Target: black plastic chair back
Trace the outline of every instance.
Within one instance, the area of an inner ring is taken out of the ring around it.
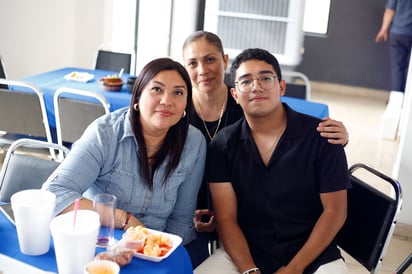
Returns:
[[[372,273],[378,270],[394,230],[397,216],[400,211],[401,203],[401,190],[399,182],[364,164],[355,164],[349,169],[352,186],[348,191],[348,212],[346,221],[343,227],[337,236],[338,245],[346,252]],[[394,192],[395,198],[389,196],[385,193],[364,181],[353,174],[358,169],[364,169],[372,175],[378,176],[382,181],[390,185]]]
[[[122,68],[125,73],[130,73],[131,61],[131,54],[127,53],[114,52],[110,51],[103,50],[99,50],[97,54],[95,69],[107,70],[117,72],[119,72]]]

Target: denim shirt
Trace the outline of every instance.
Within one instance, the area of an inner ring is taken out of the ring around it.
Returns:
[[[138,146],[131,126],[129,109],[126,107],[99,118],[88,127],[81,138],[74,143],[70,152],[62,163],[43,185],[43,189],[46,189],[56,194],[56,202],[55,215],[70,205],[74,200],[83,196],[92,200],[95,194],[104,192],[114,194],[117,198],[117,207],[130,212],[149,228],[179,235],[183,238],[183,245],[195,238],[193,219],[197,198],[198,191],[203,178],[206,154],[206,142],[201,132],[192,126],[190,126],[180,162],[164,184],[163,177],[166,167],[165,162],[155,171],[153,191],[149,190],[141,180],[139,161],[137,152]]]

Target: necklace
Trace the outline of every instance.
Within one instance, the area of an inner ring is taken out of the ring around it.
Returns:
[[[268,154],[273,151],[273,150],[276,146],[281,136],[286,128],[286,124],[285,123],[279,131],[273,143],[270,147],[264,154]]]
[[[264,152],[258,148],[259,150],[260,155],[263,162],[266,166],[268,164],[272,154],[276,147],[282,135],[286,128],[287,124],[285,120],[284,121],[283,119],[281,128],[278,131],[274,139],[274,140],[269,149]]]
[[[207,134],[211,141],[215,137],[219,129],[223,115],[224,111],[224,109],[226,102],[226,97],[222,105],[222,106],[218,122],[217,126],[214,132],[213,137],[210,132],[211,131],[209,131],[205,121],[203,118],[204,116],[199,102],[197,100],[196,102],[199,108],[199,110],[201,115],[200,119],[201,117],[202,122]]]

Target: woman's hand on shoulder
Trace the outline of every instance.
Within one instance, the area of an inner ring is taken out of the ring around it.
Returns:
[[[329,143],[334,144],[340,144],[344,146],[348,145],[349,139],[349,135],[346,128],[342,122],[340,121],[334,120],[328,117],[325,117],[319,124],[316,131],[320,132],[321,137],[327,138]]]

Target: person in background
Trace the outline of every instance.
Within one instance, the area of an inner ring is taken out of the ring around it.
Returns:
[[[391,81],[391,91],[397,91],[404,92],[405,88],[412,45],[412,1],[408,0],[388,0],[386,4],[381,27],[375,38],[376,43],[389,41],[389,49]]]
[[[212,273],[279,273],[347,273],[347,268],[334,241],[335,236],[345,222],[347,206],[347,190],[350,186],[346,157],[343,147],[330,144],[318,134],[317,130],[320,120],[314,117],[296,112],[280,100],[286,90],[286,84],[282,77],[279,63],[270,52],[260,49],[247,49],[238,55],[232,63],[231,76],[236,86],[230,90],[236,101],[243,109],[245,117],[220,131],[209,145],[206,170],[214,209],[218,236],[224,246],[216,250],[211,256],[195,269],[195,274]]]
[[[227,68],[229,59],[228,55],[224,53],[223,46],[220,38],[216,34],[206,31],[197,31],[188,36],[183,45],[183,63],[189,74],[192,82],[193,90],[193,102],[194,106],[189,116],[190,123],[200,130],[206,138],[207,143],[213,140],[217,133],[224,128],[243,118],[243,112],[241,108],[230,94],[230,87],[225,82],[225,72]],[[198,196],[198,202],[194,220],[197,233],[197,240],[192,242],[189,248],[193,250],[192,254],[198,254],[191,259],[194,268],[209,256],[209,242],[216,240],[215,227],[213,213],[210,209],[210,202],[206,180],[206,177]],[[342,122],[333,120],[329,118],[325,118],[319,124],[317,129],[323,137],[328,138],[329,143],[345,145],[348,143],[348,134],[346,129]]]
[[[184,246],[195,238],[193,219],[199,188],[203,179],[207,147],[205,139],[199,130],[189,124],[188,114],[192,108],[192,88],[189,76],[181,64],[168,58],[160,58],[149,62],[142,70],[134,86],[130,106],[118,110],[99,118],[90,125],[80,139],[74,143],[70,152],[62,163],[41,187],[56,194],[56,215],[72,210],[76,199],[80,198],[80,209],[93,209],[93,195],[100,193],[109,193],[117,196],[117,206],[115,217],[115,228],[126,229],[131,226],[143,225],[149,228],[182,236]]]

